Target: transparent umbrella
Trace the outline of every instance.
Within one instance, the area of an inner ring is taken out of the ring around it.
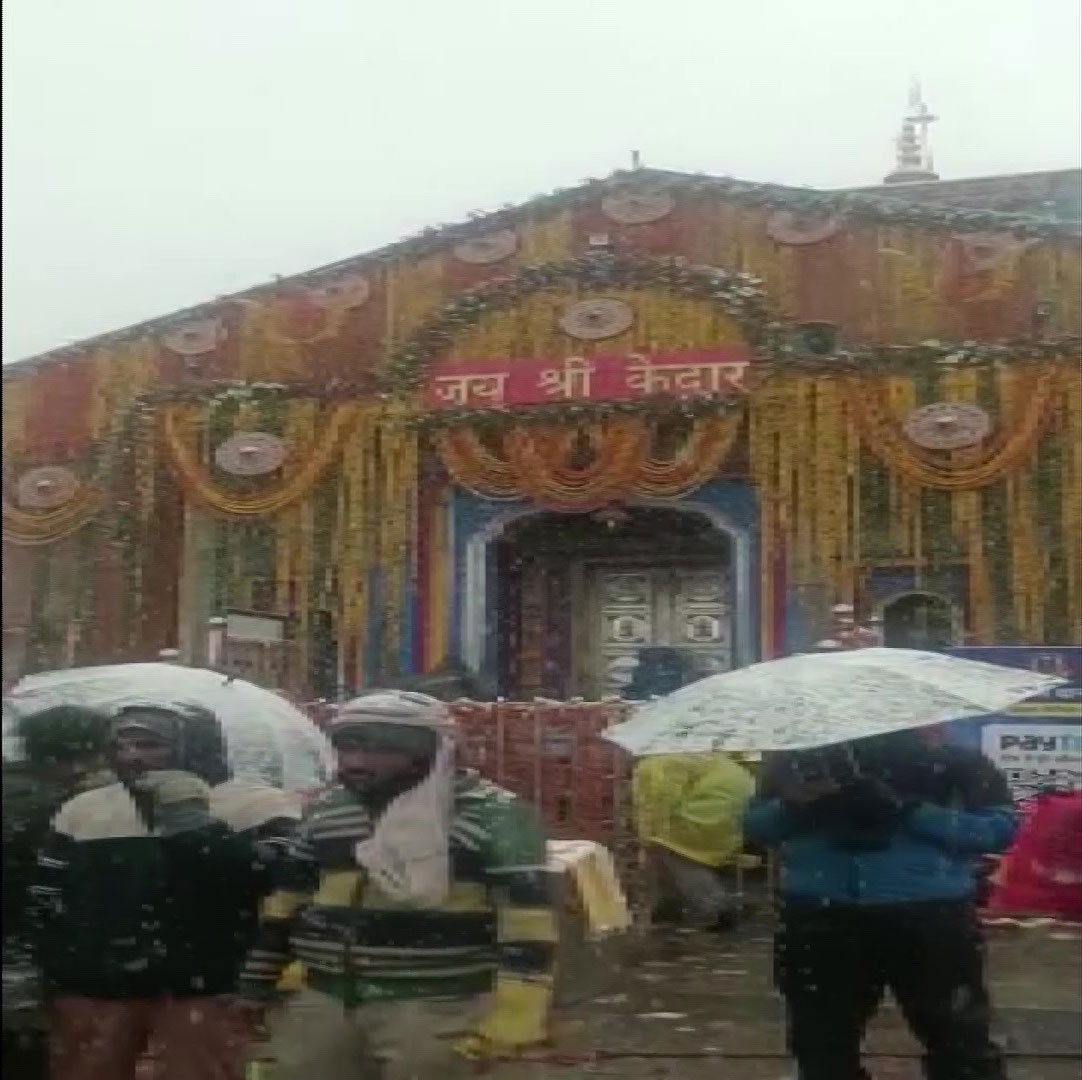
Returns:
[[[792,656],[705,678],[640,707],[631,719],[606,731],[605,737],[635,755],[712,751],[766,751],[810,749],[875,735],[999,712],[1066,681],[1058,677],[915,650],[888,648],[865,648],[852,651]]]
[[[112,714],[127,704],[189,704],[203,707],[216,715],[224,732],[230,764],[235,776],[259,778],[289,790],[301,790],[325,783],[332,773],[332,756],[328,740],[305,715],[280,696],[250,683],[209,670],[162,663],[134,663],[53,671],[29,676],[20,681],[4,699],[3,719],[4,755],[6,759],[18,753],[15,726],[21,717],[60,705],[84,705]]]

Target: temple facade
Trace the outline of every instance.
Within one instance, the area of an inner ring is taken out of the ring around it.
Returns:
[[[304,695],[329,696],[450,666],[471,672],[504,697],[599,698],[622,691],[648,649],[675,650],[688,673],[703,674],[805,648],[824,633],[833,604],[853,604],[860,619],[882,618],[888,645],[1082,643],[1082,415],[1079,224],[1067,198],[1072,173],[950,182],[911,176],[877,189],[826,193],[639,168],[63,350],[4,366],[3,648],[7,680],[29,670],[178,653],[185,662],[216,663]]]

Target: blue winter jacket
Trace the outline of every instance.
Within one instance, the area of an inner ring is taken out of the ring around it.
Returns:
[[[1003,852],[1011,841],[1017,816],[1010,805],[970,811],[949,809],[933,803],[923,803],[913,809],[893,831],[888,845],[881,850],[853,852],[834,845],[827,834],[799,829],[796,814],[778,799],[753,799],[744,815],[745,838],[762,846],[781,847],[781,892],[786,899],[871,904],[970,898],[975,889],[975,873],[981,855]]]

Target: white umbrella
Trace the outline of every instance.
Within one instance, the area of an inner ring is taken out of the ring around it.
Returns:
[[[29,676],[20,681],[4,699],[4,755],[11,753],[13,728],[19,718],[60,705],[84,705],[112,714],[127,704],[200,705],[216,715],[224,733],[231,767],[236,777],[257,777],[294,791],[323,784],[331,774],[332,756],[328,740],[302,712],[273,692],[214,671],[160,663],[135,663],[61,670]]]
[[[1058,677],[915,650],[888,648],[869,648],[828,654],[800,655],[755,665],[703,679],[640,707],[632,718],[604,732],[606,738],[634,755],[712,751],[763,751],[808,749],[875,735],[998,712],[1065,681]]]

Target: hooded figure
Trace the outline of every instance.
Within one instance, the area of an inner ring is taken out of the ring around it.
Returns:
[[[245,1049],[232,999],[241,962],[255,928],[259,899],[271,890],[299,810],[291,797],[266,785],[230,781],[223,736],[215,716],[202,709],[179,704],[171,709],[131,702],[114,717],[110,731],[110,751],[117,782],[76,796],[59,809],[38,859],[37,882],[32,891],[36,909],[37,949],[50,1001],[52,1080],[134,1080],[139,1058],[153,1046],[163,1080],[243,1080]]]
[[[347,1080],[403,1080],[417,1076],[453,1077],[466,1070],[463,1057],[512,1052],[546,1039],[555,935],[544,835],[534,813],[514,796],[455,766],[455,729],[449,709],[435,698],[403,690],[368,693],[343,706],[327,730],[338,757],[338,783],[306,808],[300,843],[309,868],[298,862],[296,884],[271,896],[265,905],[263,935],[249,956],[241,991],[253,1000],[265,999],[288,960],[296,956],[306,965],[308,987],[274,1032],[275,1080],[309,1080],[317,1075]],[[358,1024],[343,1023],[343,1008],[360,1007]],[[471,1033],[456,1043],[451,1033]]]

